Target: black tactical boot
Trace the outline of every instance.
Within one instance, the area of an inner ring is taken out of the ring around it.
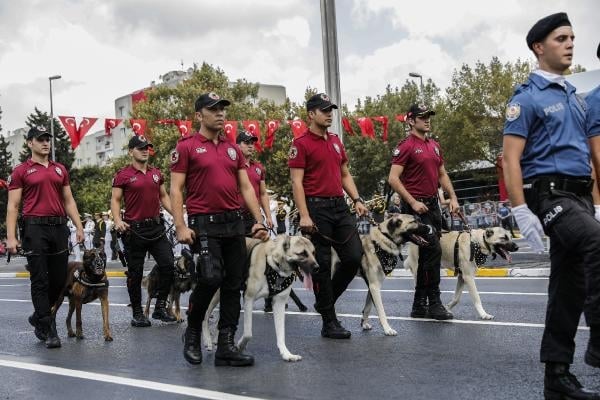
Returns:
[[[142,308],[140,304],[132,304],[132,308],[133,316],[131,321],[131,325],[134,327],[147,327],[151,326],[151,322],[147,319],[143,312]]]
[[[410,316],[413,318],[426,318],[428,310],[427,303],[427,297],[426,293],[424,289],[416,289],[415,291],[412,309]]]
[[[52,316],[48,316],[40,319],[40,323],[46,328],[47,332],[47,337],[45,341],[46,348],[61,348],[61,342],[59,338],[57,333],[55,320]]]
[[[349,339],[351,336],[351,332],[345,329],[337,319],[338,318],[334,318],[327,321],[323,320],[323,326],[321,332],[321,336],[326,338],[335,339]]]
[[[184,342],[184,346],[183,353],[184,357],[189,363],[194,365],[202,363],[201,340],[201,329],[193,328],[188,325],[188,326],[182,338]]]
[[[28,319],[29,323],[34,327],[34,333],[37,338],[41,341],[45,341],[47,339],[48,335],[46,327],[41,323],[40,322],[39,318],[36,312],[34,312]]]
[[[594,325],[590,327],[590,336],[587,349],[585,355],[585,363],[593,367],[600,368],[600,326]]]
[[[544,383],[544,395],[546,400],[574,399],[579,400],[600,400],[600,394],[584,388],[574,375],[569,372],[569,365],[562,363],[546,363]]]
[[[434,289],[429,289],[427,296],[429,300],[428,316],[433,319],[440,320],[448,320],[453,319],[453,314],[445,308],[441,301],[439,287]]]
[[[166,306],[166,301],[164,300],[157,299],[155,307],[152,316],[153,319],[157,319],[162,321],[165,322],[175,322],[176,320],[175,316],[171,315],[167,309]]]
[[[254,358],[250,355],[245,354],[238,350],[238,349],[234,344],[235,329],[230,327],[222,329],[219,332],[217,345],[217,349],[215,355],[215,366],[252,366],[254,363]]]

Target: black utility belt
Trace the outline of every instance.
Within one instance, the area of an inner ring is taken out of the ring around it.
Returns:
[[[27,217],[26,215],[23,219],[24,224],[29,225],[63,225],[67,223],[67,217],[63,216],[45,216],[37,217],[33,216]]]
[[[588,195],[591,193],[594,182],[592,179],[581,178],[553,177],[537,177],[535,178],[525,179],[523,187],[525,191],[534,190],[541,193],[555,190],[569,192],[578,195]]]
[[[188,216],[188,227],[197,227],[206,224],[211,223],[215,224],[228,223],[237,221],[241,221],[243,213],[241,210],[233,210],[220,213],[208,214],[196,214]]]
[[[345,198],[341,196],[333,197],[327,197],[307,196],[306,199],[308,205],[323,207],[330,207],[337,206],[341,204],[343,205],[347,205],[344,199]]]
[[[431,197],[415,197],[415,200],[427,205],[430,204],[437,204],[438,202],[438,198],[437,196],[433,196]]]
[[[162,224],[161,218],[159,217],[152,217],[154,218],[149,218],[141,220],[131,221],[124,221],[129,224],[131,228],[136,229],[147,227],[151,227]]]

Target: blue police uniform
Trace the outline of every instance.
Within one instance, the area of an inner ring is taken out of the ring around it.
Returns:
[[[542,340],[540,356],[542,362],[572,364],[575,347],[574,339],[582,310],[593,332],[600,332],[600,225],[594,218],[594,211],[591,195],[591,171],[588,138],[600,134],[600,129],[593,133],[586,130],[586,102],[575,94],[575,88],[567,82],[562,85],[533,72],[526,83],[517,88],[507,107],[504,135],[515,135],[525,138],[526,142],[521,160],[521,164],[524,181],[524,192],[528,207],[538,216],[550,241],[551,270],[545,328]]]
[[[587,123],[586,125],[588,137],[600,135],[600,86],[589,92],[585,99],[588,106]]]

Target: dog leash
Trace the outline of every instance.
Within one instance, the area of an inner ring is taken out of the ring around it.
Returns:
[[[300,230],[303,234],[307,234],[309,235],[313,234],[313,233],[318,235],[322,238],[328,241],[333,244],[342,245],[346,244],[354,235],[358,233],[356,229],[353,229],[349,236],[344,240],[342,241],[338,241],[320,232],[315,224],[313,224],[313,226],[309,229],[311,230],[307,229],[300,228]]]

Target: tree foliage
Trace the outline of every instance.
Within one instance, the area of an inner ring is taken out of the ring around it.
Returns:
[[[75,155],[71,145],[70,139],[62,127],[58,120],[55,117],[53,120],[55,153],[56,161],[64,165],[68,169],[70,169],[75,159]],[[34,112],[28,116],[26,123],[27,127],[41,126],[46,128],[49,133],[50,131],[50,118],[48,113],[40,111],[36,106]],[[31,154],[29,147],[27,146],[27,142],[24,142],[23,149],[19,155],[19,160],[22,162],[30,158]]]
[[[6,180],[11,173],[11,167],[12,153],[8,151],[8,143],[2,135],[0,135],[0,179]],[[0,189],[0,211],[3,215],[0,215],[0,238],[6,237],[6,222],[5,220],[8,196],[8,190]],[[0,108],[0,120],[2,115],[2,111]],[[2,127],[0,124],[0,132],[2,131]]]

